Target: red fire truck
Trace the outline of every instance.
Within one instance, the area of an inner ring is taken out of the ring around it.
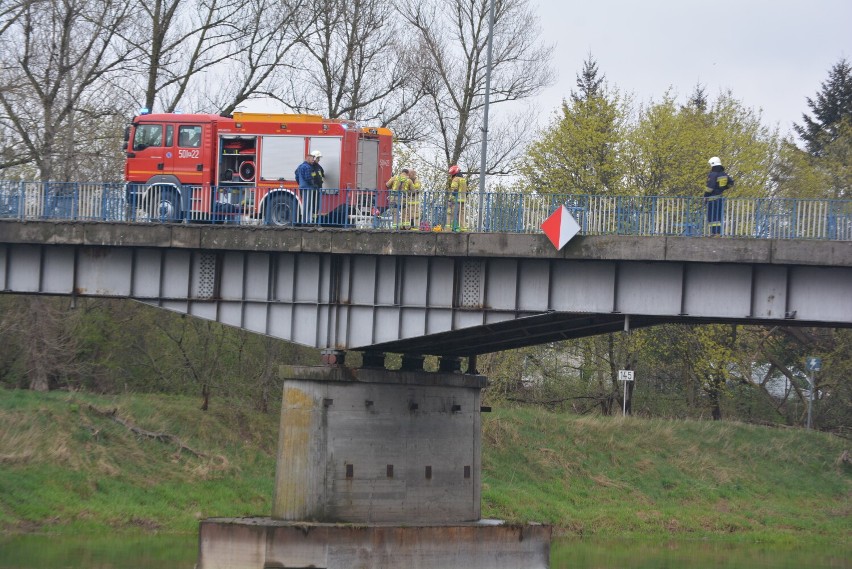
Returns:
[[[392,132],[386,128],[363,128],[350,121],[325,119],[316,115],[237,113],[230,117],[207,114],[143,114],[135,117],[125,132],[127,157],[125,167],[129,216],[175,221],[236,221],[286,225],[305,223],[345,225],[351,222],[354,210],[386,206],[386,196],[377,191],[392,174]],[[295,171],[309,153],[319,150],[325,175],[323,189],[313,192],[300,190],[295,178]]]

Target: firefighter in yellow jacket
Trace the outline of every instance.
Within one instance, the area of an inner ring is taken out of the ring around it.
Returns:
[[[403,205],[408,193],[412,190],[412,183],[409,174],[409,168],[403,168],[400,173],[390,178],[386,183],[386,187],[388,191],[388,205],[392,212],[393,219],[392,224],[392,229],[398,229],[400,224],[400,210]]]
[[[467,181],[458,165],[452,165],[449,170],[449,174],[451,178],[450,189],[450,193],[448,201],[448,221],[451,225],[453,231],[467,231],[465,220],[465,206],[467,191]]]
[[[403,214],[402,219],[404,228],[415,230],[420,229],[420,208],[421,204],[420,199],[422,187],[421,182],[417,174],[416,170],[409,168],[409,191],[404,195]]]

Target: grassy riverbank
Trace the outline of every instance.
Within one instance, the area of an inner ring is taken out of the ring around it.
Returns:
[[[715,537],[779,543],[805,539],[832,542],[849,539],[852,504],[852,466],[839,458],[850,446],[847,440],[797,429],[776,429],[732,423],[608,418],[580,418],[527,409],[506,409],[483,415],[483,516],[555,524],[560,534],[605,537]],[[199,519],[214,516],[267,515],[270,510],[278,429],[277,411],[265,415],[235,403],[214,400],[209,412],[201,412],[195,399],[144,395],[101,397],[79,394],[0,391],[0,532],[100,532],[107,528],[117,531],[195,532]]]

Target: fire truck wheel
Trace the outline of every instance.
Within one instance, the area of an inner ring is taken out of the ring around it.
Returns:
[[[294,199],[290,197],[282,195],[274,195],[269,198],[266,211],[266,219],[268,224],[279,226],[289,226],[294,224],[296,220],[297,212]]]
[[[149,215],[152,221],[175,221],[179,219],[180,210],[178,197],[172,188],[153,187],[149,191]]]

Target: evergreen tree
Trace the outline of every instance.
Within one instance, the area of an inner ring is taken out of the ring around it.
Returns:
[[[839,62],[833,66],[826,81],[822,83],[820,92],[818,92],[815,99],[807,98],[807,103],[813,114],[813,118],[803,113],[803,125],[794,124],[794,129],[805,144],[808,151],[815,156],[821,156],[826,146],[835,141],[838,136],[838,132],[844,120],[852,122],[852,66],[844,57]]]
[[[598,97],[603,94],[605,75],[598,77],[598,65],[590,52],[584,62],[582,72],[576,75],[576,84],[579,90],[578,92],[572,91],[571,96],[574,103]]]
[[[543,193],[574,194],[620,194],[623,178],[623,166],[619,161],[618,146],[623,138],[622,128],[628,114],[626,106],[619,93],[606,88],[604,75],[598,75],[597,63],[590,54],[584,63],[582,72],[577,75],[577,91],[571,91],[570,100],[564,100],[551,125],[543,132],[541,137],[529,146],[527,156],[521,168],[530,188]]]
[[[686,108],[691,109],[699,113],[703,113],[707,111],[708,107],[708,100],[705,87],[700,82],[695,85],[693,93],[689,97]]]

